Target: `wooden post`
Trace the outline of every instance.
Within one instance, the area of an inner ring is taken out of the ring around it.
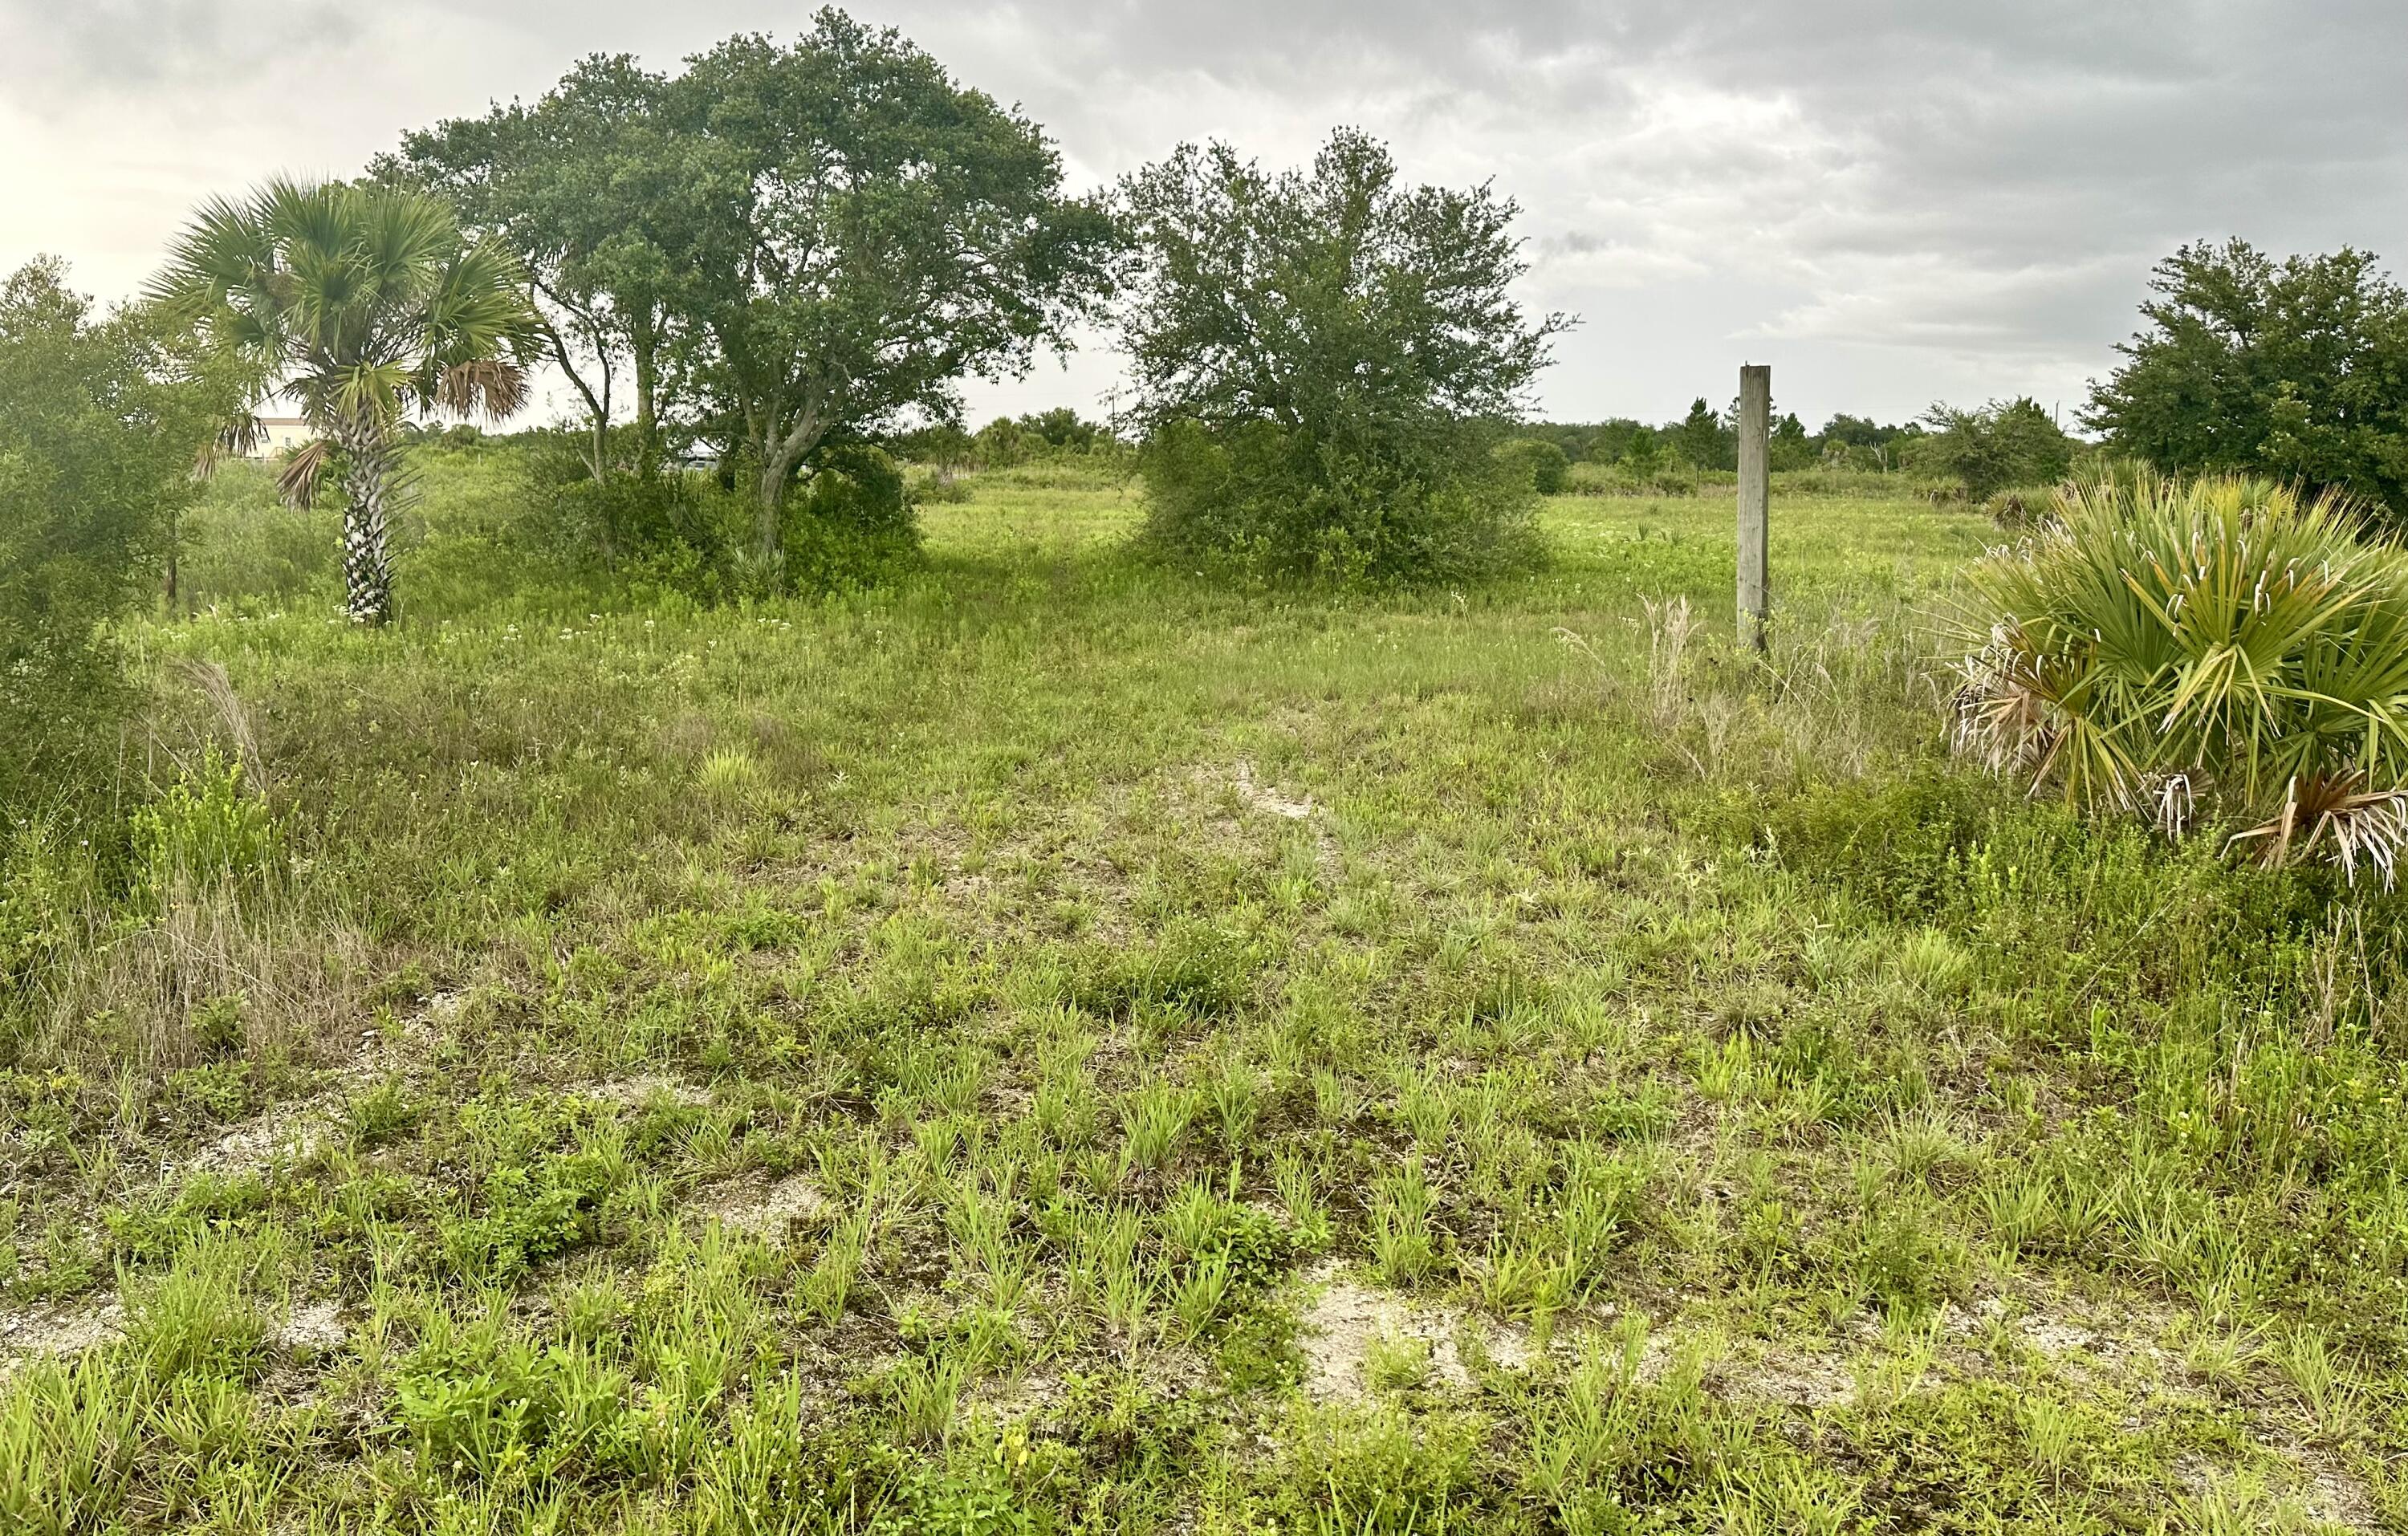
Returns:
[[[1741,369],[1737,455],[1737,515],[1738,519],[1737,595],[1739,635],[1742,644],[1761,653],[1766,647],[1770,602],[1768,559],[1769,489],[1770,367],[1765,365],[1743,365]]]

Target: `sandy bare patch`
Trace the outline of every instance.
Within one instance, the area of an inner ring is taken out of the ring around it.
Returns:
[[[1856,1372],[1846,1359],[1836,1354],[1816,1353],[1769,1345],[1747,1359],[1725,1360],[1714,1372],[1717,1384],[1732,1394],[1809,1410],[1850,1400],[1856,1393]]]
[[[326,1073],[314,1093],[272,1106],[254,1118],[230,1129],[180,1164],[164,1163],[159,1173],[163,1181],[183,1175],[239,1173],[267,1167],[281,1154],[294,1162],[305,1161],[336,1138],[344,1108],[351,1098],[394,1072],[407,1071],[421,1059],[444,1028],[457,1022],[466,1009],[466,996],[452,992],[434,993],[420,1014],[403,1022],[394,1036],[373,1027],[362,1030],[356,1055],[349,1062]]]
[[[41,1306],[0,1316],[0,1379],[4,1379],[17,1365],[30,1359],[57,1358],[77,1355],[111,1340],[122,1332],[124,1318],[122,1306],[112,1299],[76,1307]]]
[[[294,1308],[274,1333],[277,1344],[285,1349],[297,1352],[328,1353],[343,1347],[350,1335],[342,1321],[340,1303],[331,1299],[321,1299]]]
[[[1042,1371],[1030,1371],[1019,1374],[999,1376],[982,1381],[973,1388],[971,1398],[976,1406],[1005,1422],[1040,1418],[1059,1408],[1068,1396],[1060,1377]]]
[[[281,1156],[294,1162],[305,1161],[324,1144],[334,1128],[331,1115],[345,1095],[322,1092],[308,1098],[275,1105],[257,1117],[233,1128],[199,1149],[181,1165],[162,1164],[162,1179],[193,1174],[233,1174],[268,1167]]]
[[[622,1108],[638,1108],[658,1098],[684,1107],[704,1107],[711,1101],[708,1090],[659,1074],[641,1074],[630,1077],[585,1084],[576,1090],[580,1095]]]
[[[2162,1309],[2140,1306],[2101,1306],[2054,1296],[2025,1294],[2014,1298],[2012,1304],[1994,1299],[1975,1308],[1984,1320],[2005,1317],[2018,1342],[2057,1365],[2074,1371],[2107,1371],[2162,1372],[2169,1357],[2162,1342],[2174,1325],[2174,1314]]]
[[[1233,781],[1240,799],[1253,809],[1291,820],[1306,820],[1312,816],[1316,808],[1309,797],[1301,800],[1289,798],[1271,786],[1259,782],[1251,761],[1240,759],[1236,767]]]
[[[782,1242],[799,1227],[817,1226],[828,1218],[831,1209],[810,1180],[798,1173],[773,1184],[747,1183],[715,1192],[696,1206],[699,1214],[731,1230],[750,1234],[770,1242]]]
[[[1334,1264],[1324,1266],[1308,1279],[1318,1288],[1301,1316],[1299,1345],[1306,1361],[1305,1393],[1317,1400],[1359,1400],[1370,1390],[1369,1371],[1375,1351],[1384,1344],[1426,1352],[1428,1380],[1447,1389],[1467,1389],[1473,1382],[1457,1340],[1466,1329],[1482,1327],[1458,1307],[1413,1302],[1394,1293],[1360,1284]],[[1479,1343],[1489,1360],[1509,1370],[1527,1366],[1532,1353],[1527,1338],[1515,1329],[1483,1328]]]
[[[2328,1450],[2300,1443],[2289,1435],[2253,1428],[2252,1438],[2257,1447],[2272,1457],[2277,1466],[2266,1486],[2293,1516],[2303,1515],[2321,1530],[2330,1529],[2371,1536],[2396,1529],[2386,1524],[2368,1488]],[[2192,1456],[2176,1471],[2195,1493],[2213,1488],[2218,1474],[2209,1463]]]

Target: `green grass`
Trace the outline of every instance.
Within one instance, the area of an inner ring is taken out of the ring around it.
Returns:
[[[0,1107],[10,1375],[0,1388],[0,1523],[36,1530],[2151,1531],[2393,1529],[2408,1519],[2408,1203],[2399,902],[2037,808],[1945,762],[1942,682],[1919,623],[1991,530],[1922,500],[1791,494],[1775,503],[1776,648],[1760,663],[1731,647],[1729,508],[1722,498],[1557,497],[1547,570],[1482,589],[1370,598],[1224,588],[1125,558],[1141,492],[1040,464],[926,510],[927,571],[891,591],[712,611],[631,610],[513,542],[505,454],[431,455],[396,629],[369,635],[330,621],[332,560],[294,553],[255,494],[229,481],[203,512],[202,614],[133,632],[160,704],[129,762],[163,787],[144,893],[97,905],[12,1017]],[[273,821],[227,803],[245,730]],[[243,729],[167,662],[222,665]]]

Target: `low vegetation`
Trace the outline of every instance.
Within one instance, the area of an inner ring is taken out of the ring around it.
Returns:
[[[2202,809],[2243,820],[2229,834],[2276,863],[2308,853],[2330,857],[2353,874],[2365,858],[2388,884],[2408,825],[2408,563],[2395,543],[2366,533],[2364,513],[2332,492],[2312,499],[2286,486],[2222,477],[2183,483],[2139,471],[2068,488],[2038,534],[1971,567],[1957,740],[1995,768],[2091,806],[2142,811],[2172,835],[2186,832]]]
[[[1556,496],[1541,510],[1552,565],[1462,592],[1236,592],[1123,553],[1148,513],[1139,487],[1065,459],[963,476],[966,499],[924,506],[925,566],[875,591],[715,607],[631,592],[514,541],[516,448],[413,447],[422,499],[395,542],[406,619],[379,632],[328,622],[343,593],[331,540],[286,537],[267,477],[230,466],[192,515],[203,611],[122,630],[150,719],[128,751],[154,788],[121,831],[122,874],[82,877],[71,845],[26,862],[44,960],[7,1003],[0,1507],[13,1529],[713,1530],[2380,1530],[2408,1518],[2403,1238],[2399,898],[2312,863],[2270,869],[1953,768],[1923,621],[1982,553],[1984,524],[1921,500],[1784,496],[1773,538],[1784,608],[1769,660],[1728,650],[1728,510],[1717,499]]]

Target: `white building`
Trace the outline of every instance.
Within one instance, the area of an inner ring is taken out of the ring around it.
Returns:
[[[294,416],[262,416],[257,419],[259,430],[254,445],[247,456],[256,459],[274,458],[312,440],[317,436],[301,417]]]

